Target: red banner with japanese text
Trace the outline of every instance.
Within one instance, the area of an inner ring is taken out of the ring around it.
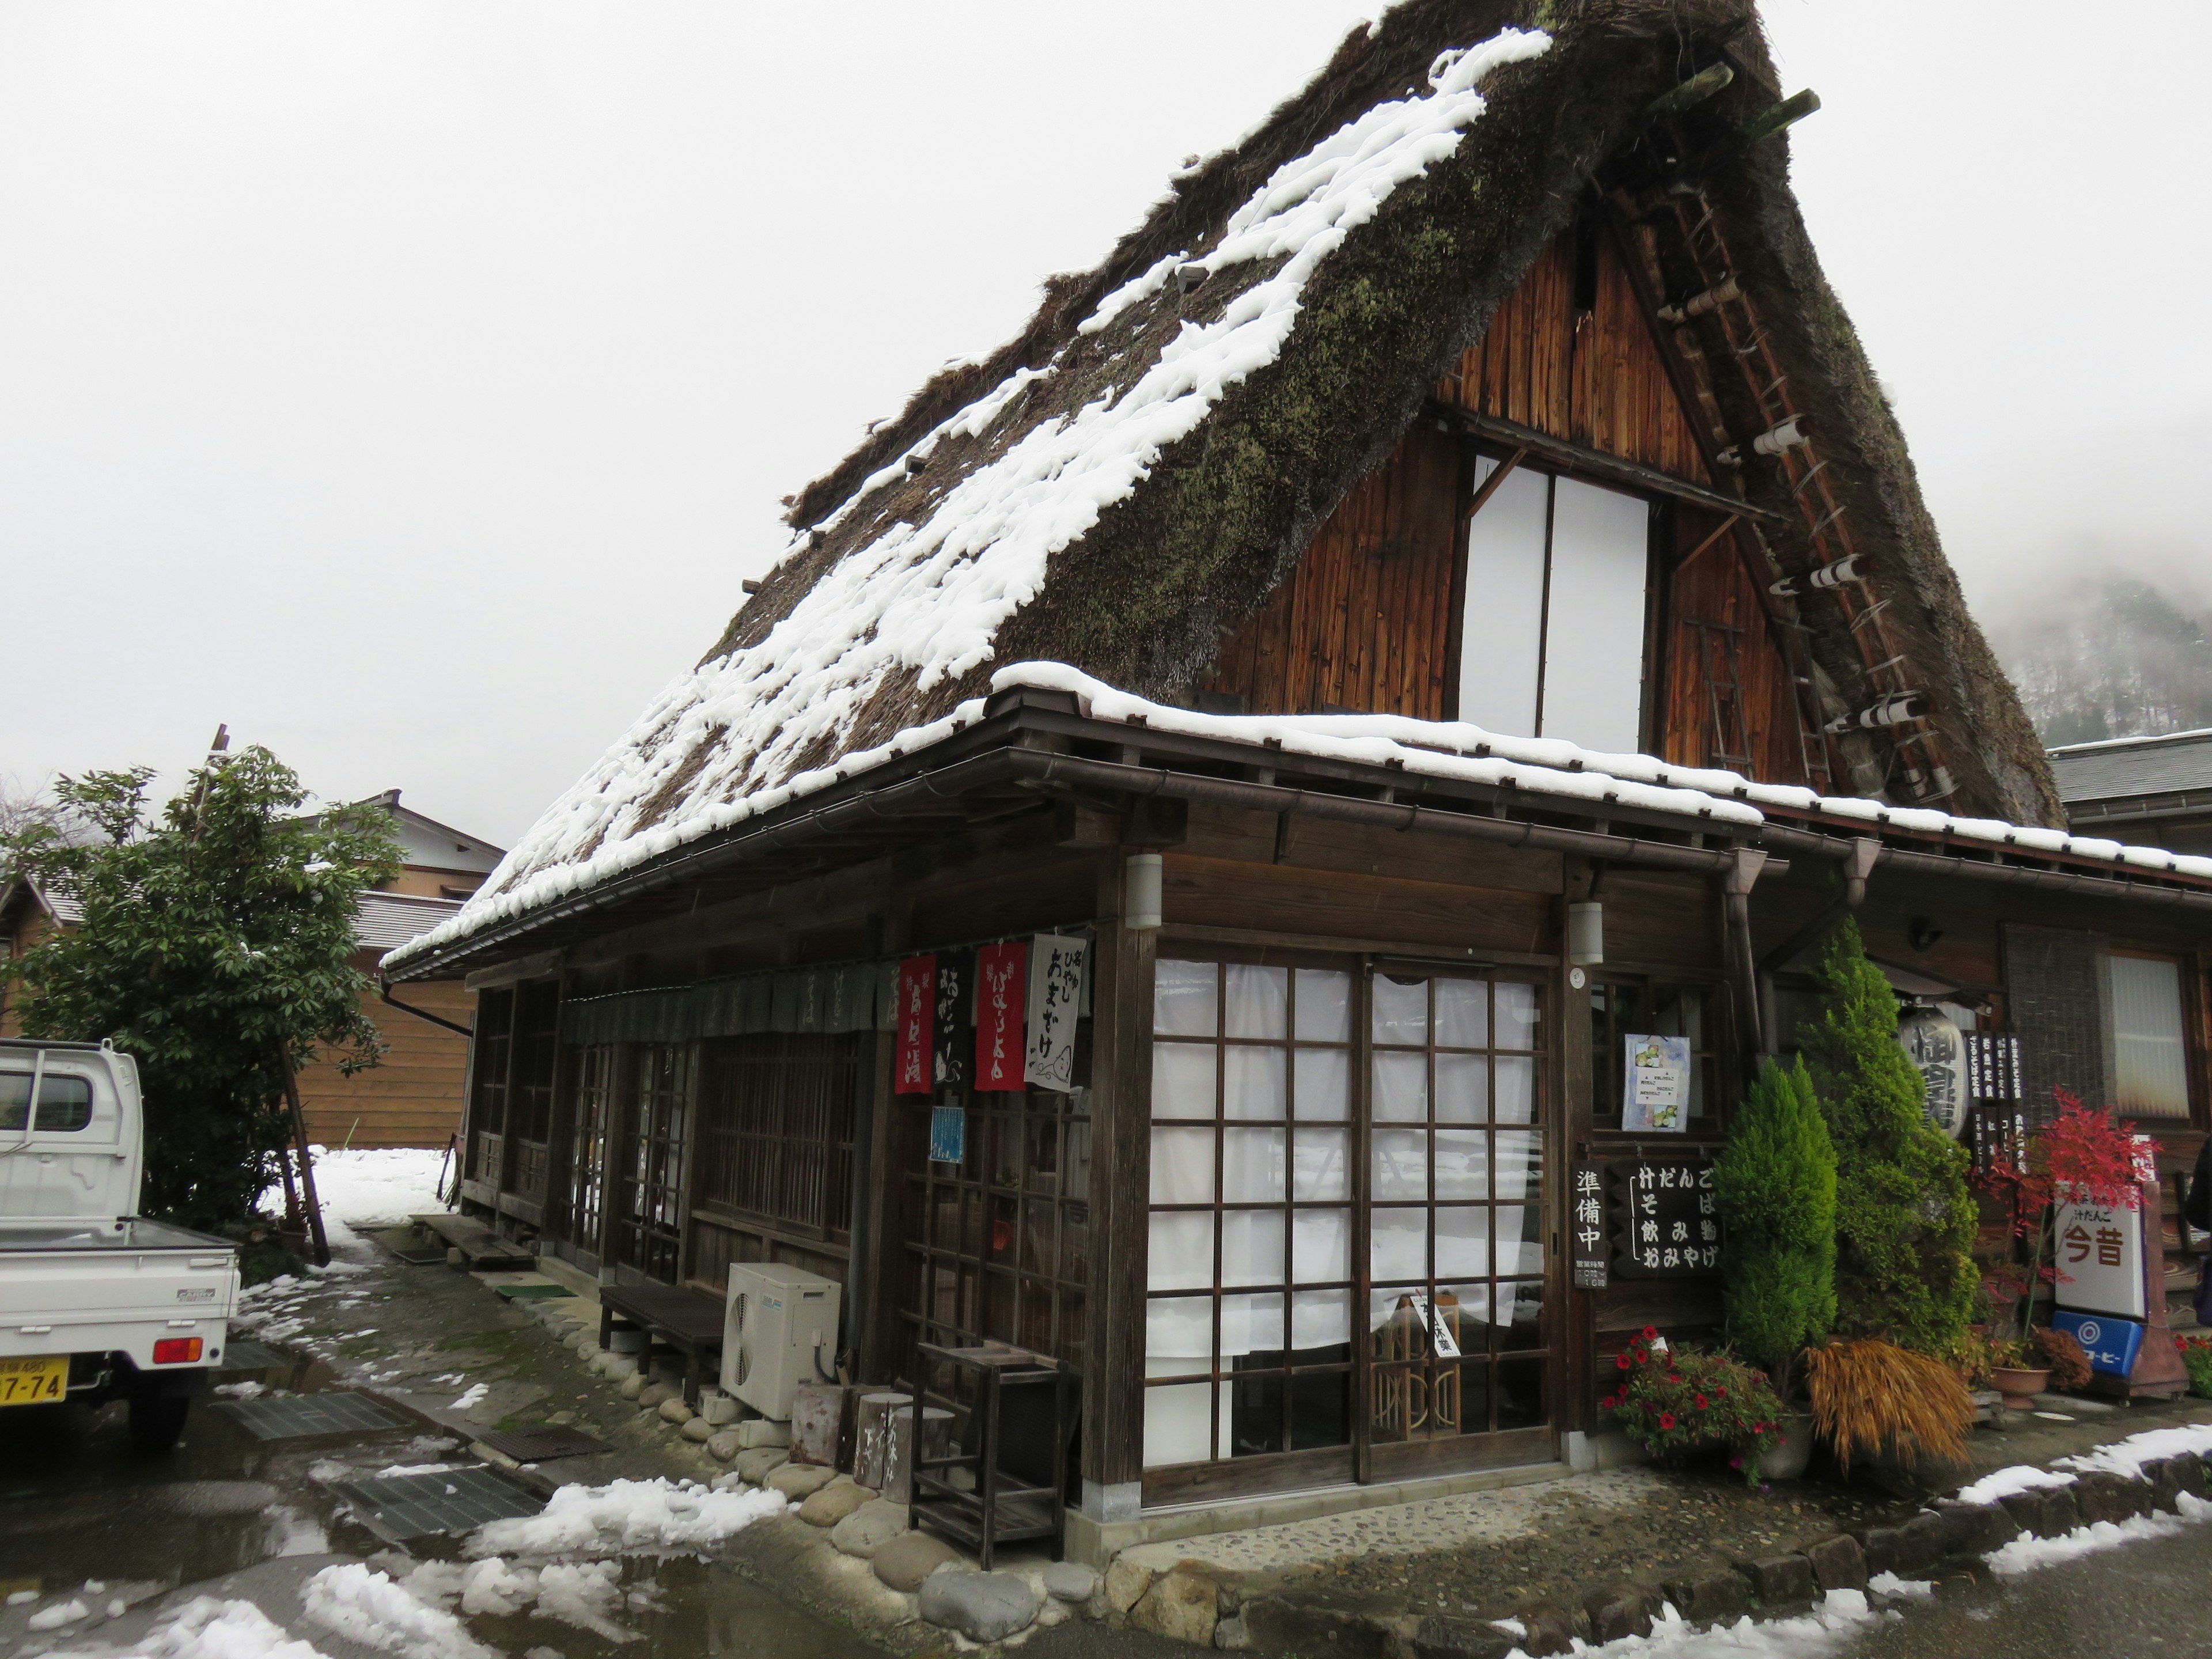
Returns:
[[[985,946],[978,952],[976,1016],[976,1088],[981,1091],[1019,1091],[1024,1088],[1025,1001],[1027,984],[1027,946],[1022,942]]]
[[[898,969],[894,1085],[895,1094],[930,1094],[934,1091],[933,1062],[936,959],[933,954],[902,960]]]

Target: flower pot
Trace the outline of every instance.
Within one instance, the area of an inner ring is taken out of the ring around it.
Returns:
[[[2046,1391],[2051,1374],[2049,1369],[1993,1367],[1990,1373],[1991,1383],[2000,1391],[2006,1407],[2017,1410],[2032,1409],[2034,1396]]]
[[[1759,1456],[1756,1469],[1764,1480],[1794,1480],[1802,1477],[1809,1463],[1814,1441],[1812,1415],[1805,1412],[1789,1412],[1778,1421],[1784,1438]]]

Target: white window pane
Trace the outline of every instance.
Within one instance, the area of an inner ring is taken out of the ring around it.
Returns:
[[[2179,969],[2173,962],[2111,956],[2105,960],[2111,1000],[2114,1038],[2117,1104],[2123,1112],[2145,1115],[2187,1117],[2189,1109],[2186,1060]]]
[[[1427,1136],[1425,1130],[1376,1130],[1370,1133],[1370,1198],[1376,1200],[1428,1197]]]
[[[1438,1279],[1458,1276],[1486,1276],[1490,1271],[1489,1210],[1480,1206],[1439,1208],[1435,1218],[1436,1268]]]
[[[1224,1359],[1260,1352],[1275,1352],[1284,1348],[1285,1297],[1279,1291],[1256,1294],[1225,1295],[1222,1299],[1220,1351]]]
[[[1287,969],[1231,963],[1225,971],[1226,1035],[1231,1037],[1281,1039],[1288,1035],[1288,972]]]
[[[1374,1281],[1426,1280],[1428,1273],[1427,1250],[1430,1212],[1425,1208],[1376,1208],[1370,1213],[1370,1279]]]
[[[1153,1370],[1153,1375],[1170,1375],[1212,1370],[1212,1297],[1209,1296],[1152,1298],[1146,1303],[1146,1353],[1147,1359],[1171,1358],[1188,1363]]]
[[[1427,1119],[1428,1058],[1425,1053],[1377,1051],[1373,1057],[1374,1091],[1373,1114],[1376,1121],[1393,1122],[1422,1121]]]
[[[1490,1323],[1491,1287],[1482,1283],[1438,1285],[1439,1302],[1449,1297],[1457,1304],[1460,1329],[1459,1341],[1463,1352],[1481,1352],[1488,1345],[1487,1334],[1481,1328]]]
[[[1488,1121],[1489,1058],[1484,1055],[1440,1054],[1436,1056],[1436,1120],[1442,1123],[1472,1124]]]
[[[1428,981],[1424,979],[1407,980],[1379,973],[1372,980],[1372,1039],[1379,1044],[1421,1045],[1428,1040]]]
[[[1495,1119],[1499,1123],[1527,1124],[1534,1121],[1535,1075],[1535,1063],[1532,1058],[1501,1054],[1494,1059]]]
[[[1543,1270],[1541,1243],[1538,1236],[1541,1224],[1541,1211],[1539,1207],[1499,1206],[1495,1212],[1497,1265],[1495,1270],[1498,1277],[1540,1274]]]
[[[1222,1283],[1225,1285],[1279,1285],[1285,1280],[1286,1229],[1285,1212],[1279,1210],[1260,1211],[1225,1211],[1222,1212]]]
[[[1343,1121],[1348,1120],[1351,1054],[1346,1050],[1299,1048],[1294,1051],[1296,1095],[1293,1109],[1296,1118],[1310,1121]]]
[[[1489,983],[1480,980],[1439,979],[1436,983],[1436,1044],[1445,1048],[1483,1048],[1488,1046]]]
[[[1280,1202],[1286,1197],[1285,1131],[1280,1127],[1267,1128],[1228,1128],[1224,1134],[1223,1201],[1229,1203]]]
[[[1639,749],[1647,605],[1650,509],[1641,498],[1564,478],[1558,480],[1553,506],[1540,734],[1601,750],[1632,753]]]
[[[1352,975],[1344,971],[1301,969],[1296,972],[1297,1017],[1296,1037],[1302,1042],[1349,1042],[1352,1034]]]
[[[1349,1161],[1349,1136],[1346,1131],[1301,1127],[1297,1133],[1292,1172],[1291,1197],[1302,1201],[1350,1198]]]
[[[1161,960],[1155,964],[1155,1029],[1158,1033],[1188,1036],[1217,1036],[1218,966],[1215,963]]]
[[[1439,1128],[1435,1133],[1436,1192],[1437,1199],[1480,1199],[1488,1197],[1488,1135],[1482,1130],[1450,1130]]]
[[[1306,1351],[1343,1345],[1350,1341],[1351,1292],[1345,1290],[1295,1291],[1292,1296],[1292,1347]]]
[[[1351,1212],[1347,1209],[1299,1209],[1292,1211],[1291,1239],[1291,1276],[1293,1282],[1304,1283],[1341,1281],[1351,1277]]]
[[[1149,1217],[1147,1289],[1154,1291],[1210,1289],[1213,1284],[1213,1212],[1155,1211]]]
[[[1495,1046],[1501,1049],[1533,1050],[1538,1047],[1538,1010],[1534,987],[1525,983],[1502,981],[1496,985],[1497,1034]]]
[[[1153,1047],[1152,1115],[1156,1118],[1214,1118],[1217,1114],[1215,1091],[1217,1050],[1213,1045],[1156,1041]]]
[[[1285,1115],[1287,1053],[1280,1048],[1249,1048],[1232,1046],[1224,1048],[1224,1116],[1233,1119],[1281,1120]]]
[[[1458,718],[1503,734],[1535,735],[1537,676],[1541,647],[1547,522],[1551,479],[1544,474],[1523,466],[1509,476],[1468,523],[1466,594],[1463,611]],[[1478,479],[1485,479],[1497,464],[1486,459],[1478,464]]]
[[[1504,1200],[1535,1197],[1540,1176],[1540,1158],[1536,1132],[1527,1130],[1498,1130],[1495,1136],[1495,1196]]]
[[[1151,1388],[1145,1389],[1144,1466],[1149,1468],[1206,1461],[1212,1457],[1215,1384],[1201,1382]],[[1228,1417],[1231,1390],[1221,1389],[1221,1418]],[[1228,1423],[1222,1422],[1221,1444],[1224,1452],[1229,1449]],[[1181,1368],[1170,1361],[1168,1375]]]
[[[1214,1131],[1210,1128],[1156,1126],[1152,1129],[1150,1201],[1155,1204],[1209,1204],[1214,1201]]]

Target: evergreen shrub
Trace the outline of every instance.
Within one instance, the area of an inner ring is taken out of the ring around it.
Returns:
[[[1808,1073],[1800,1059],[1785,1070],[1770,1060],[1735,1112],[1726,1146],[1714,1168],[1715,1193],[1726,1229],[1725,1267],[1728,1330],[1735,1346],[1771,1374],[1787,1399],[1799,1353],[1826,1336],[1836,1317],[1835,1264],[1838,1172],[1835,1152]]]

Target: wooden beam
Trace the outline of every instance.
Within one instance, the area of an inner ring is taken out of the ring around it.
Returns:
[[[1477,435],[1516,448],[1518,458],[1528,455],[1571,472],[1633,489],[1664,495],[1735,514],[1781,522],[1779,514],[1658,469],[1552,436],[1512,421],[1470,410],[1438,404],[1434,412]]]
[[[1463,515],[1464,519],[1470,520],[1478,514],[1498,488],[1525,458],[1528,452],[1524,446],[1516,449],[1498,465],[1492,472],[1475,490]]]

